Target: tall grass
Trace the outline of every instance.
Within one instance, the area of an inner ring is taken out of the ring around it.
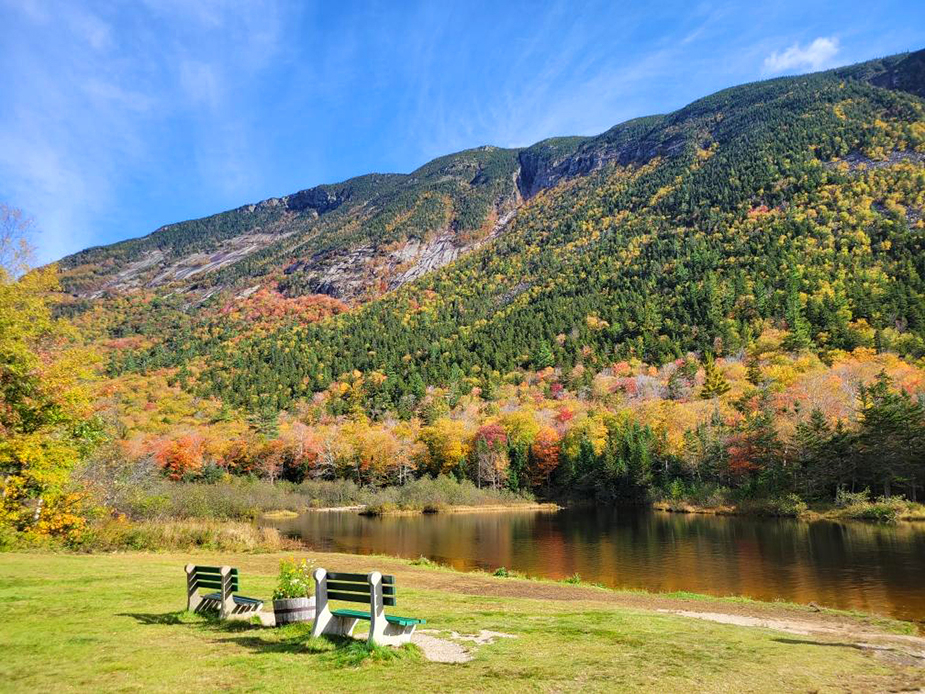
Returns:
[[[121,550],[144,551],[186,551],[199,549],[226,552],[272,552],[294,547],[297,543],[283,538],[275,528],[261,528],[249,523],[228,521],[190,520],[180,521],[162,520],[137,522],[127,521],[113,521],[93,527],[84,534],[76,548],[86,551],[116,551]]]
[[[248,520],[267,512],[288,510],[298,512],[308,509],[347,506],[363,506],[380,511],[393,509],[434,510],[450,506],[478,506],[526,502],[532,498],[505,490],[479,489],[469,481],[458,482],[451,478],[442,476],[435,479],[423,478],[398,487],[375,488],[360,486],[349,480],[321,481],[307,481],[300,484],[239,479],[234,478],[214,483],[178,483],[160,479],[149,479],[143,484],[128,485],[108,499],[108,507],[135,520],[187,519]]]

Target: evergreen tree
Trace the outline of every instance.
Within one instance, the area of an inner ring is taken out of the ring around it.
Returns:
[[[549,346],[546,342],[541,342],[531,358],[532,365],[538,370],[549,367],[554,365],[554,356]]]
[[[788,292],[785,310],[785,317],[789,333],[783,343],[785,348],[795,351],[800,351],[808,349],[812,346],[812,340],[810,336],[810,327],[805,318],[796,280],[792,278]]]
[[[705,376],[705,381],[701,389],[700,396],[703,399],[710,399],[722,396],[730,390],[730,386],[728,382],[716,366],[713,355],[708,353],[705,358],[704,364]]]
[[[264,405],[251,413],[249,417],[249,422],[254,429],[263,436],[267,438],[276,438],[279,434],[278,409],[269,405]]]

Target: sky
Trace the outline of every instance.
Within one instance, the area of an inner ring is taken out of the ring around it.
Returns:
[[[925,47],[925,2],[899,1],[655,2],[566,2],[453,0],[362,2],[167,0],[103,1],[0,0],[0,201],[22,209],[35,220],[38,260],[46,263],[83,248],[147,234],[161,226],[370,172],[409,172],[434,157],[479,145],[525,146],[551,136],[597,134],[626,119],[673,110],[721,88],[780,75],[808,72]]]

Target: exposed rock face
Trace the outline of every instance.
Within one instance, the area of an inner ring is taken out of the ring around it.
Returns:
[[[333,196],[329,191],[319,187],[304,190],[284,198],[287,208],[292,211],[303,212],[310,209],[315,211],[319,214],[324,214],[338,207],[344,201],[335,194]]]
[[[889,89],[905,91],[921,97],[925,97],[925,49],[910,54],[897,64],[872,77],[868,81],[873,85]]]
[[[152,288],[159,287],[172,282],[185,280],[201,274],[213,272],[221,268],[232,264],[267,246],[271,242],[284,238],[289,234],[262,234],[258,233],[238,236],[228,240],[221,249],[213,253],[194,253],[173,259],[167,258],[161,250],[153,250],[146,253],[141,259],[128,264],[125,268],[99,289],[88,295],[88,298],[97,298],[108,292],[121,292],[145,287]]]
[[[594,138],[568,138],[560,142],[543,142],[521,151],[519,155],[521,168],[518,180],[518,186],[523,197],[528,199],[541,191],[555,186],[564,181],[589,174],[613,162],[622,165],[643,164],[658,156],[670,157],[679,153],[685,145],[687,139],[681,134],[665,139],[652,137],[653,132],[663,132],[664,118],[657,116],[633,120],[616,127]]]
[[[925,162],[925,154],[913,151],[891,151],[886,159],[872,159],[857,152],[852,152],[840,160],[825,163],[826,168],[833,169],[837,169],[842,163],[846,164],[850,171],[856,171],[860,169],[875,169],[889,167],[907,161],[914,163],[918,163]]]
[[[516,212],[516,207],[500,217],[489,234],[482,238],[466,243],[460,243],[454,231],[447,229],[426,240],[410,239],[395,250],[385,251],[366,245],[342,251],[318,254],[309,259],[295,262],[285,269],[285,274],[304,273],[307,278],[306,284],[314,292],[353,302],[371,298],[385,290],[392,290],[423,275],[446,265],[486,243],[503,231]]]

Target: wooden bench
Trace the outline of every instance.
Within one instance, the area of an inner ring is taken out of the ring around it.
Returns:
[[[222,619],[245,619],[261,611],[264,601],[236,594],[239,588],[238,577],[238,569],[226,566],[216,567],[187,564],[185,568],[187,579],[187,610],[197,612],[218,610]],[[199,592],[201,588],[218,590],[204,594]]]
[[[328,572],[320,567],[313,572],[316,588],[316,615],[312,632],[313,637],[328,634],[350,636],[359,620],[370,620],[368,644],[400,645],[409,642],[417,624],[425,624],[427,620],[387,615],[383,612],[385,606],[394,607],[396,603],[396,585],[394,576],[384,576],[378,572],[364,574]],[[330,600],[365,603],[369,606],[367,610],[341,609],[330,610]]]

